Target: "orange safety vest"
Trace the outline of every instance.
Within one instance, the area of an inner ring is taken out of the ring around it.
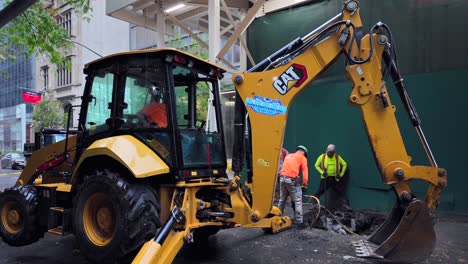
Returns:
[[[335,176],[339,176],[341,171],[340,171],[341,169],[339,161],[339,157],[340,158],[338,154],[335,154],[336,158],[336,171]],[[322,155],[321,166],[322,170],[326,171],[325,162],[325,158],[327,154],[325,153],[323,154]]]
[[[166,128],[168,124],[167,117],[167,115],[166,104],[154,102],[152,102],[143,108],[141,111],[145,116],[148,122],[154,122],[160,128]]]

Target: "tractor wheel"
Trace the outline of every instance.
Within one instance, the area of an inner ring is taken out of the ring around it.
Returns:
[[[160,207],[158,195],[154,189],[146,185],[129,182],[118,174],[105,170],[103,171],[96,171],[90,175],[86,176],[77,193],[74,200],[74,232],[81,250],[82,255],[86,256],[90,261],[98,263],[112,263],[118,261],[127,261],[136,253],[140,246],[155,235],[157,230],[161,225],[159,218]]]
[[[39,201],[38,192],[34,186],[17,186],[6,190],[0,194],[0,213],[1,217],[0,234],[4,241],[11,246],[22,246],[31,244],[39,240],[44,234],[45,230],[39,226],[38,203]]]

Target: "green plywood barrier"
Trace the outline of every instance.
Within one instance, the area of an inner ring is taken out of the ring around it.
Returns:
[[[467,122],[468,108],[464,103],[468,95],[468,50],[465,45],[468,37],[460,32],[468,27],[468,20],[459,17],[465,17],[468,12],[468,1],[455,0],[439,1],[408,1],[404,0],[374,1],[369,0],[361,2],[364,28],[370,28],[376,21],[383,21],[391,27],[398,46],[399,59],[408,91],[422,119],[422,125],[439,165],[449,171],[449,187],[443,191],[440,208],[444,210],[468,211],[468,193],[465,189],[464,154],[468,147],[468,126]],[[350,181],[348,192],[353,207],[380,210],[389,210],[395,201],[393,193],[382,182],[373,157],[361,119],[360,111],[347,103],[351,90],[351,85],[344,76],[344,60],[339,60],[295,100],[289,115],[286,132],[285,145],[291,152],[299,144],[307,145],[310,153],[309,163],[310,181],[308,193],[313,193],[318,186],[319,176],[313,167],[316,157],[325,151],[327,144],[334,143],[338,151],[348,163],[350,168]],[[323,1],[315,4],[271,14],[254,21],[248,31],[249,47],[256,61],[261,60],[296,37],[303,36],[340,11],[341,1]],[[389,86],[390,96],[397,109],[397,116],[408,154],[412,156],[412,165],[429,165],[426,155],[393,87]],[[419,197],[424,196],[427,188],[426,184],[414,182],[411,187]]]

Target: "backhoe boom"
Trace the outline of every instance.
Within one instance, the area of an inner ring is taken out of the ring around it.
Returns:
[[[208,213],[213,217],[211,222],[204,222],[203,225],[219,225],[223,227],[261,227],[277,232],[291,226],[291,220],[281,215],[277,207],[272,206],[279,156],[283,143],[287,118],[292,101],[341,55],[347,56],[346,74],[353,87],[348,103],[359,108],[374,156],[384,183],[392,187],[397,197],[397,202],[388,220],[368,241],[356,242],[357,256],[386,259],[398,262],[410,262],[423,260],[431,254],[435,243],[435,238],[429,209],[436,208],[442,188],[446,186],[447,178],[446,170],[438,167],[420,126],[419,118],[405,90],[399,72],[390,31],[386,25],[380,22],[373,26],[368,34],[364,35],[357,1],[345,1],[343,11],[304,37],[297,38],[246,72],[233,75],[232,79],[236,87],[235,122],[235,138],[233,156],[234,179],[223,183],[211,183],[218,192],[229,196],[229,202],[222,202],[216,211]],[[388,70],[427,152],[432,166],[412,166],[395,117],[395,108],[388,94],[385,80]],[[174,252],[179,250],[182,240],[190,241],[192,232],[202,224],[192,215],[198,215],[197,206],[186,207],[182,206],[181,210],[187,219],[170,231],[168,239],[160,245],[153,240],[147,243],[135,260],[135,264],[149,256],[158,263],[171,262],[170,258],[159,261],[157,256],[175,256]],[[410,188],[409,182],[413,179],[420,179],[430,183],[425,203],[415,197]],[[177,184],[185,191],[183,204],[198,204],[203,202],[193,197],[198,191],[199,185]],[[245,158],[247,162],[247,182],[243,189],[239,181]],[[384,63],[386,70],[381,69]]]

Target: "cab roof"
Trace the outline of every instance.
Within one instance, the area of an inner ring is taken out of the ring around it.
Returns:
[[[89,63],[85,64],[84,69],[94,68],[92,67],[98,63],[107,61],[118,58],[123,57],[134,55],[149,54],[159,55],[163,56],[167,54],[174,55],[178,54],[187,57],[194,60],[198,65],[202,65],[210,68],[214,68],[218,70],[222,73],[226,72],[225,68],[221,66],[195,56],[189,53],[179,50],[172,48],[163,48],[161,49],[135,50],[134,51],[122,52],[109,55],[95,60]]]

